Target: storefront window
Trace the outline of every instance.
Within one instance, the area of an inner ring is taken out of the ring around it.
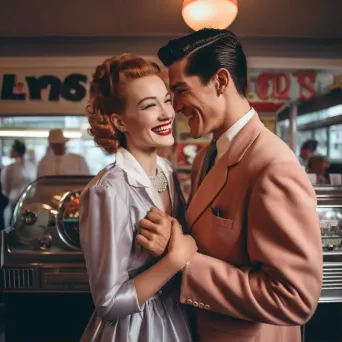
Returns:
[[[298,116],[297,119],[297,125],[302,125],[311,123],[317,121],[319,121],[334,117],[340,115],[342,111],[342,105],[337,105],[322,110]]]
[[[317,148],[316,153],[320,154],[326,157],[328,157],[328,128],[326,127],[322,127],[324,128],[315,129],[314,132],[314,139],[318,141],[318,145]]]
[[[0,138],[2,150],[1,159],[2,166],[6,166],[14,161],[10,159],[10,152],[14,139],[22,140],[26,145],[27,149],[27,153],[31,160],[37,165],[46,152],[48,147],[48,143],[47,138],[49,130],[55,128],[60,128],[64,130],[64,135],[71,139],[67,144],[67,148],[68,152],[80,154],[85,157],[89,168],[92,174],[96,174],[103,168],[114,161],[114,156],[106,153],[96,146],[93,140],[93,137],[88,134],[87,130],[89,125],[86,117],[80,116],[31,116],[29,117],[23,116],[19,117],[0,118]]]
[[[284,141],[288,144],[289,143],[289,139],[290,135],[289,134],[289,120],[287,119],[288,120],[279,121],[276,126],[276,134]]]
[[[329,132],[329,158],[334,159],[342,159],[342,124],[338,124],[340,125],[335,125],[330,127]]]

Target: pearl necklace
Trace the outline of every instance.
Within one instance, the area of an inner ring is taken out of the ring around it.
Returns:
[[[165,191],[168,185],[166,177],[164,173],[160,167],[158,165],[157,167],[157,171],[156,176],[149,176],[149,178],[151,181],[154,187],[158,192],[159,193]]]

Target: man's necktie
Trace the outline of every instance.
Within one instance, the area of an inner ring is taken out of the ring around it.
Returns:
[[[207,150],[206,154],[204,158],[201,177],[200,183],[202,183],[202,182],[213,166],[214,165],[217,154],[217,150],[216,143],[215,141],[212,141],[209,146]]]

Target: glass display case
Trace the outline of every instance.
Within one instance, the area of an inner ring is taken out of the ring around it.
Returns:
[[[314,314],[302,329],[304,342],[333,342],[342,341],[342,186],[315,186],[317,201],[317,211],[320,221],[323,255],[323,270],[322,287],[319,302]]]
[[[317,212],[319,217],[321,233],[323,254],[323,281],[320,302],[342,302],[342,186],[320,186],[316,185],[315,188],[317,199]]]
[[[322,247],[324,251],[338,251],[342,252],[342,202],[341,205],[337,207],[333,206],[319,206],[317,209],[320,221],[320,225],[322,240]]]

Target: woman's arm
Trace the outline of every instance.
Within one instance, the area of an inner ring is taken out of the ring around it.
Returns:
[[[173,221],[172,223],[170,244],[168,253],[158,262],[153,266],[135,278],[135,283],[139,304],[140,306],[149,299],[167,283],[177,272],[181,270],[197,251],[197,247],[192,237],[190,236],[183,235],[181,228],[177,221]],[[172,246],[177,246],[176,248]]]
[[[183,236],[176,221],[173,228],[176,232],[175,237],[178,249],[171,248],[168,254],[156,264],[133,279],[129,279],[128,267],[131,249],[137,247],[133,241],[133,233],[128,206],[116,189],[96,185],[86,190],[81,196],[80,217],[80,231],[81,243],[86,263],[91,291],[98,315],[108,321],[117,319],[140,311],[143,304],[160,290],[160,288],[180,270],[198,249],[190,236]]]

